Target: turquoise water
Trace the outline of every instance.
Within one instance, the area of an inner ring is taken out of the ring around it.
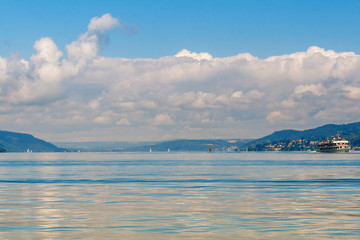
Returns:
[[[360,154],[277,153],[96,153],[6,153],[0,155],[0,239],[7,239],[360,239]]]

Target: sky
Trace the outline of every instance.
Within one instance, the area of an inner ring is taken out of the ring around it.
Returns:
[[[360,33],[358,25],[360,21],[360,1],[353,0],[284,1],[280,0],[228,1],[206,0],[98,1],[0,0],[0,130],[29,133],[51,142],[70,141],[143,141],[151,140],[223,138],[229,139],[262,137],[275,131],[285,129],[307,129],[330,123],[340,124],[360,121]]]

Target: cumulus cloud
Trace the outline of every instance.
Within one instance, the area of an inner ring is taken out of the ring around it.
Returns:
[[[110,58],[99,56],[104,36],[113,28],[123,28],[124,24],[109,14],[105,15],[91,19],[86,32],[80,35],[77,39],[65,46],[66,52],[61,52],[55,42],[49,37],[42,38],[35,42],[34,47],[35,52],[28,62],[15,54],[7,58],[0,57],[0,112],[5,116],[2,120],[3,126],[23,125],[36,128],[36,124],[42,123],[41,131],[53,132],[52,138],[56,138],[60,131],[65,137],[78,136],[77,131],[103,133],[113,133],[112,140],[133,140],[169,137],[175,138],[186,137],[226,137],[230,138],[259,137],[278,129],[312,127],[331,122],[343,122],[360,121],[360,110],[357,103],[360,98],[360,56],[350,52],[338,52],[313,46],[304,51],[260,59],[247,52],[223,58],[214,58],[209,52],[198,53],[183,49],[173,56],[167,56],[157,59],[140,59]]]
[[[63,92],[61,84],[64,74],[63,70],[61,67],[60,59],[63,55],[51,38],[45,37],[35,42],[34,46],[35,52],[31,57],[30,64],[24,60],[20,60],[24,65],[23,71],[25,75],[19,78],[15,78],[14,80],[21,84],[10,92],[9,100],[13,103],[28,103],[46,101],[51,101],[57,99]]]
[[[266,118],[266,119],[272,123],[275,123],[285,121],[293,120],[293,117],[290,116],[282,113],[283,112],[278,111],[274,111],[270,113],[269,113]]]
[[[245,94],[241,91],[237,91],[233,93],[232,93],[231,97],[236,101],[244,103],[250,103],[256,100],[260,100],[265,94],[264,92],[261,92],[257,90],[253,89],[254,90],[251,90]]]
[[[174,56],[177,57],[185,57],[192,58],[192,59],[200,61],[201,60],[212,60],[213,58],[211,54],[205,52],[201,53],[190,52],[189,50],[185,49],[183,49]]]
[[[344,87],[345,95],[345,96],[351,99],[358,100],[360,99],[360,87],[346,86]]]
[[[67,54],[70,60],[77,63],[79,68],[83,67],[88,62],[94,59],[98,54],[101,43],[102,37],[105,33],[111,29],[115,28],[120,27],[120,22],[109,14],[104,14],[101,18],[95,17],[91,20],[88,26],[88,31],[85,33],[80,35],[78,39],[70,44],[66,46]]]
[[[60,59],[64,56],[53,40],[49,37],[44,37],[35,42],[34,47],[35,52],[31,57],[29,62],[15,55],[10,56],[8,59],[0,58],[0,81],[2,82],[0,91],[2,100],[11,104],[42,104],[58,100],[64,95],[68,86],[65,86],[65,81],[71,78],[79,76],[85,69],[98,55],[101,36],[107,31],[120,25],[119,21],[109,14],[105,14],[100,18],[93,18],[89,24],[87,32],[80,35],[77,40],[66,46],[68,59]]]
[[[300,85],[295,88],[294,93],[293,95],[298,98],[300,98],[304,96],[304,95],[308,93],[313,95],[316,96],[321,96],[327,93],[326,92],[325,88],[321,85],[323,84],[316,84],[318,85],[312,84],[308,84],[310,85]]]
[[[156,115],[154,119],[153,120],[153,124],[156,125],[170,125],[174,123],[173,119],[172,118],[172,117],[165,113],[161,113],[157,115]]]
[[[115,125],[119,125],[119,126],[123,125],[127,125],[127,126],[131,125],[129,121],[125,118],[121,119],[115,123],[117,124]]]
[[[111,16],[112,15],[108,13],[99,18],[97,17],[92,18],[89,25],[88,26],[88,34],[92,34],[94,33],[99,34],[97,33],[103,34],[107,31],[117,27],[120,27],[120,25],[119,21]]]

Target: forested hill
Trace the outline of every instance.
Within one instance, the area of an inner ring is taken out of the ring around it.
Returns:
[[[36,138],[33,136],[29,134],[20,133],[5,131],[0,131],[0,149],[2,148],[6,150],[6,152],[26,152],[27,150],[28,149],[34,152],[56,152],[63,151],[63,149],[61,149],[50,143],[40,139]]]
[[[336,136],[338,134],[342,137],[350,141],[353,146],[360,146],[360,122],[354,122],[356,123],[343,124],[339,125],[333,124],[328,124],[317,128],[300,131],[294,130],[285,130],[277,131],[269,135],[250,142],[245,145],[251,146],[268,142],[275,142],[288,139],[290,140],[305,139],[311,140],[318,141],[324,140],[332,136]]]

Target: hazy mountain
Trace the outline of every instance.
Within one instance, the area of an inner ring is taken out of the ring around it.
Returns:
[[[166,141],[150,145],[148,145],[136,148],[130,148],[127,150],[136,150],[149,151],[150,147],[154,151],[169,151],[167,150],[174,151],[208,151],[211,145],[212,150],[219,151],[225,151],[230,148],[235,151],[240,150],[244,144],[251,140],[241,139],[230,140],[218,139],[205,139],[195,140],[184,139],[180,140],[176,140]]]
[[[173,140],[158,142],[91,142],[60,142],[54,143],[59,147],[65,148],[71,151],[85,151],[89,152],[96,151],[102,152],[103,151],[111,151],[134,152],[144,151],[146,152],[150,151],[150,147],[154,151],[208,151],[210,146],[215,150],[226,150],[232,147],[235,149],[240,150],[242,146],[246,143],[252,140],[242,139],[229,140],[219,139],[192,140],[190,139],[183,139],[179,140]]]
[[[133,148],[151,145],[158,143],[156,142],[54,142],[54,144],[58,147],[67,149],[67,151],[71,151],[92,152],[102,152],[121,151],[125,151],[125,149]]]
[[[34,152],[57,152],[62,151],[64,150],[57,147],[53,144],[40,139],[36,138],[29,134],[20,133],[5,131],[0,131],[0,147],[4,148],[7,152],[26,152],[27,150],[28,149]]]

